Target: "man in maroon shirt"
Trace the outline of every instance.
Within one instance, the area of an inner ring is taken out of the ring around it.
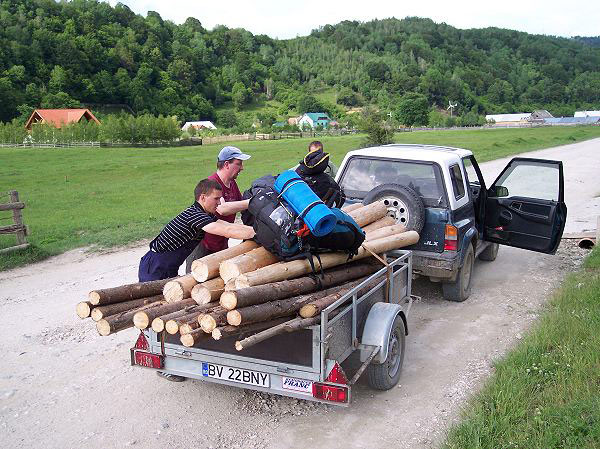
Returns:
[[[222,186],[222,197],[225,202],[238,201],[242,201],[242,195],[235,180],[240,172],[243,170],[243,161],[247,160],[252,156],[242,153],[241,149],[231,146],[225,146],[219,153],[217,160],[217,171],[207,178],[217,181]],[[228,239],[224,237],[207,233],[203,239],[186,260],[186,273],[191,273],[191,265],[193,261],[212,253],[220,251],[228,247]],[[235,214],[222,216],[217,213],[216,218],[232,223],[235,221]]]

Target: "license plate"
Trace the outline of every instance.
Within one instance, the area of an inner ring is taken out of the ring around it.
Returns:
[[[258,386],[267,388],[270,387],[270,378],[269,374],[243,369],[219,365],[206,362],[202,362],[202,374],[204,377],[208,377],[230,381],[245,384]]]

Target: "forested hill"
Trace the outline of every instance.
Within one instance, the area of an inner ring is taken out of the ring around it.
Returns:
[[[0,122],[26,116],[35,107],[74,107],[80,104],[125,104],[137,113],[176,114],[180,120],[215,118],[215,107],[225,103],[242,110],[251,102],[274,100],[280,117],[319,106],[339,117],[347,106],[372,104],[393,110],[403,96],[421,96],[431,106],[446,107],[449,100],[459,103],[458,114],[528,111],[538,108],[550,109],[554,114],[571,113],[576,108],[597,108],[600,101],[600,49],[586,42],[586,38],[570,39],[534,35],[496,28],[463,30],[417,18],[379,20],[363,23],[346,21],[315,30],[308,36],[282,41],[243,30],[223,27],[207,30],[201,25],[202,17],[190,18],[180,26],[164,20],[154,11],[144,17],[134,13],[126,6],[86,0],[56,2],[52,0],[1,0],[0,5]],[[316,100],[311,94],[324,90],[335,92],[331,101]]]

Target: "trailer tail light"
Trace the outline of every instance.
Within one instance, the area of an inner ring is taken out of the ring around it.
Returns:
[[[131,348],[131,365],[136,365],[151,368],[160,369],[164,367],[164,360],[162,356],[148,352],[149,348],[150,348],[146,337],[143,332],[141,332],[133,348]]]
[[[325,381],[338,384],[348,384],[348,379],[347,379],[343,370],[337,361],[334,365]]]
[[[348,387],[330,385],[314,382],[312,390],[313,397],[319,399],[333,402],[344,403],[348,403]]]
[[[140,334],[134,346],[134,349],[144,350],[148,350],[149,349],[149,345],[147,340],[143,332],[140,332]]]
[[[458,230],[455,226],[447,224],[445,228],[445,233],[444,250],[457,251],[458,249]]]

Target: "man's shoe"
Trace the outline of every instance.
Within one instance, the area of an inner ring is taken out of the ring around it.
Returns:
[[[175,382],[182,382],[186,380],[186,377],[172,374],[164,372],[158,371],[156,373],[158,376],[170,381]]]

